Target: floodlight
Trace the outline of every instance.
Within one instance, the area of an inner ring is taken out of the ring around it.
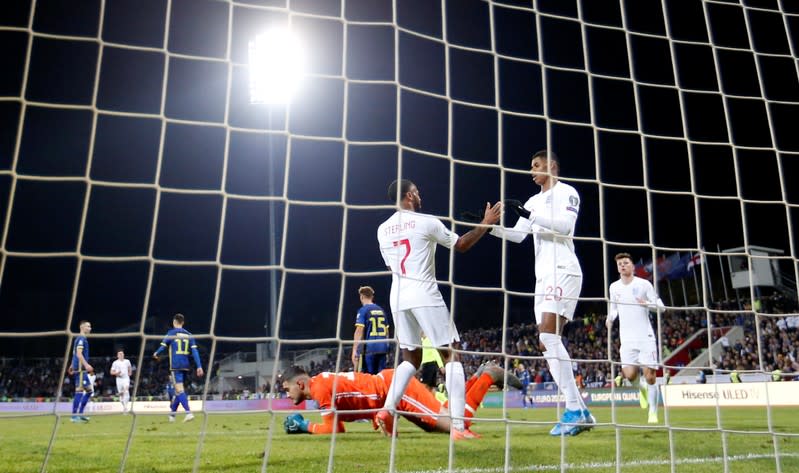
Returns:
[[[288,103],[301,81],[304,74],[304,51],[298,38],[288,28],[273,28],[255,37],[249,44],[250,92],[250,103]]]

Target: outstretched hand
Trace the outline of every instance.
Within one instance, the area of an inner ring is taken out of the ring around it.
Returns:
[[[483,218],[480,224],[491,225],[496,224],[500,219],[501,214],[503,205],[502,202],[497,202],[492,206],[488,201],[483,214]]]
[[[508,210],[514,212],[517,216],[525,218],[530,219],[531,212],[524,207],[520,201],[513,199],[505,199],[504,204]]]

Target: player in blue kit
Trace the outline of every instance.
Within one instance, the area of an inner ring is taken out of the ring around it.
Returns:
[[[385,369],[389,345],[388,340],[391,323],[390,317],[380,305],[374,304],[374,291],[372,287],[364,286],[359,288],[359,295],[362,305],[356,316],[354,339],[352,354],[352,363],[356,372],[361,371],[372,374],[376,374]],[[364,338],[364,334],[366,340],[371,342],[363,344],[363,348],[359,349],[360,343]]]
[[[176,314],[173,319],[173,328],[169,330],[153,356],[157,362],[162,351],[169,350],[170,372],[171,370],[170,380],[174,387],[175,395],[170,406],[172,412],[169,416],[169,421],[174,422],[178,405],[182,405],[187,414],[182,422],[188,422],[195,419],[189,408],[188,396],[184,390],[184,381],[190,368],[189,353],[193,357],[196,367],[196,375],[201,378],[204,374],[196,343],[191,333],[183,328],[185,317],[181,314]]]
[[[87,337],[91,331],[91,323],[83,319],[79,324],[80,334],[74,339],[73,346],[72,362],[70,366],[70,374],[74,374],[75,395],[73,401],[71,421],[77,423],[85,423],[89,421],[88,417],[82,415],[87,404],[93,393],[93,382],[89,379],[89,374],[93,372],[93,367],[88,363],[89,353],[89,345]]]
[[[173,385],[171,378],[167,383],[165,388],[168,399],[170,403],[174,400],[176,395],[175,390],[174,383]]]

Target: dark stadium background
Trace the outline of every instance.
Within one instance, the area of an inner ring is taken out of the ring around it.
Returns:
[[[248,104],[246,64],[248,37],[281,15],[246,8],[245,4],[270,5],[275,2],[251,0],[231,8],[227,2],[174,0],[168,18],[165,0],[106,1],[100,32],[100,0],[38,1],[32,29],[42,34],[29,41],[30,1],[0,3],[0,25],[20,28],[0,34],[0,222],[10,214],[0,286],[0,332],[64,331],[79,263],[75,256],[30,257],[13,252],[42,254],[79,251],[86,257],[144,257],[149,251],[156,200],[161,199],[152,253],[158,260],[213,261],[217,258],[222,207],[227,204],[220,262],[233,265],[282,264],[291,269],[336,270],[344,230],[344,278],[336,271],[286,274],[279,336],[286,339],[351,337],[359,285],[374,285],[378,303],[385,304],[391,277],[357,273],[383,271],[374,229],[392,210],[360,207],[386,204],[386,186],[397,175],[397,147],[294,138],[290,164],[285,160],[286,139],[238,131],[236,127],[283,129],[286,109]],[[618,1],[580,1],[584,20],[620,28],[585,27],[588,51],[583,51],[580,23],[542,15],[543,58],[539,57],[534,14],[497,8],[495,46],[501,57],[451,48],[449,94],[455,100],[495,107],[494,67],[499,67],[499,103],[505,111],[541,114],[547,101],[552,146],[562,158],[562,173],[582,194],[577,246],[585,277],[583,297],[600,299],[615,271],[603,260],[626,248],[638,257],[652,257],[651,236],[659,256],[681,248],[729,248],[752,244],[782,249],[790,255],[788,218],[797,229],[797,210],[780,203],[741,203],[740,199],[799,202],[795,179],[799,172],[798,106],[736,97],[765,95],[769,100],[799,101],[796,67],[791,60],[729,49],[750,45],[739,5],[707,4],[722,77],[716,77],[710,46],[674,43],[681,88],[728,93],[729,131],[719,95],[676,91],[672,72],[668,42],[645,34],[666,35],[660,2],[624,1],[628,15],[622,19]],[[183,312],[193,333],[209,332],[218,279],[221,275],[215,335],[262,337],[270,306],[269,271],[219,270],[213,264],[181,266],[137,260],[115,261],[86,259],[82,262],[71,330],[77,331],[78,319],[91,319],[96,334],[138,330],[144,315],[146,334],[163,334],[173,313]],[[394,29],[389,26],[349,26],[346,63],[342,62],[343,22],[296,16],[295,25],[308,43],[311,73],[326,76],[306,80],[293,103],[288,128],[295,135],[342,138],[360,142],[396,140],[395,84],[350,82],[345,105],[343,71],[349,79],[394,81]],[[501,197],[524,200],[537,190],[526,172],[531,154],[547,145],[546,120],[505,113],[498,132],[498,111],[452,103],[452,155],[458,162],[404,150],[402,174],[419,184],[424,212],[457,218]],[[447,101],[403,89],[400,141],[407,146],[447,155]],[[445,95],[444,45],[400,31],[399,83]],[[463,47],[492,48],[485,1],[446,1],[446,41]],[[166,125],[162,167],[157,169],[164,60],[164,29],[168,21],[169,80],[163,112],[168,119],[223,123],[228,65],[188,56],[227,57],[228,11],[234,12],[231,57],[234,62],[228,123],[232,129],[226,170],[223,174],[225,128],[173,122]],[[461,286],[501,286],[501,241],[488,236],[468,254],[455,256],[453,281]],[[460,329],[502,324],[503,292],[457,290],[454,307]],[[590,123],[589,80],[594,94],[596,126],[638,131],[632,83],[609,78],[630,76],[630,68],[639,82],[642,133],[751,147],[775,147],[790,154],[761,149],[740,149],[735,163],[731,148],[694,143],[690,166],[685,141],[649,137],[643,141],[648,159],[642,161],[641,135],[600,131],[562,121]],[[440,1],[398,0],[398,25],[434,37],[442,37]],[[666,1],[674,39],[707,42],[701,2]],[[508,246],[504,276],[507,290],[532,293],[532,241]],[[64,356],[65,335],[0,339],[1,356]],[[281,249],[285,203],[274,205],[278,229],[269,228],[269,202],[224,197],[217,191],[256,196],[283,195],[286,172],[290,205],[284,261],[270,261],[268,246],[273,233]],[[751,15],[756,50],[766,53],[791,54],[782,24],[766,13]],[[100,43],[64,40],[49,35],[98,36],[104,40],[96,104],[99,111],[93,157],[89,162],[92,110],[49,108],[43,103],[91,105]],[[343,11],[347,20],[391,20],[390,1],[348,0]],[[337,16],[340,2],[291,1],[295,11]],[[529,297],[510,296],[510,324],[530,320],[533,308]],[[541,12],[578,17],[575,1],[537,1]],[[93,180],[115,183],[160,185],[162,189],[25,178],[86,175]],[[93,355],[121,342],[139,351],[136,340],[93,340]],[[509,60],[507,55],[546,61],[546,94],[538,65]],[[448,280],[449,252],[438,250],[438,278]],[[506,187],[501,193],[499,169],[468,164],[503,164]],[[78,239],[85,198],[91,190],[84,232]],[[252,349],[252,344],[225,343],[216,350]],[[167,189],[211,190],[216,194],[178,194]],[[103,110],[145,113],[150,117],[103,114]],[[22,75],[28,47],[33,47],[28,77]],[[765,90],[761,91],[754,61],[760,61]],[[24,123],[19,123],[22,91],[27,104]],[[18,162],[13,161],[19,126],[22,130]],[[687,131],[680,120],[680,95],[686,112]],[[110,43],[156,48],[146,51],[127,49]],[[650,200],[653,234],[649,233],[646,201]],[[769,132],[766,107],[771,111],[775,144]],[[145,299],[149,271],[153,272],[151,296]],[[799,41],[799,21],[793,21],[793,42]],[[703,239],[696,241],[696,209]],[[562,68],[591,69],[595,76]],[[625,36],[621,24],[640,35]],[[696,206],[691,188],[703,196]],[[313,204],[332,201],[354,206]],[[649,189],[683,194],[646,193]],[[8,198],[16,178],[15,199]]]

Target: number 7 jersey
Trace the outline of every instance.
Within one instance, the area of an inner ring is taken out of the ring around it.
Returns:
[[[435,275],[435,251],[438,244],[451,249],[458,240],[459,236],[446,228],[442,222],[433,216],[403,210],[396,212],[378,227],[377,236],[381,253],[385,263],[392,271],[392,282],[390,298],[390,306],[394,312],[420,307],[446,306],[439,290]]]

